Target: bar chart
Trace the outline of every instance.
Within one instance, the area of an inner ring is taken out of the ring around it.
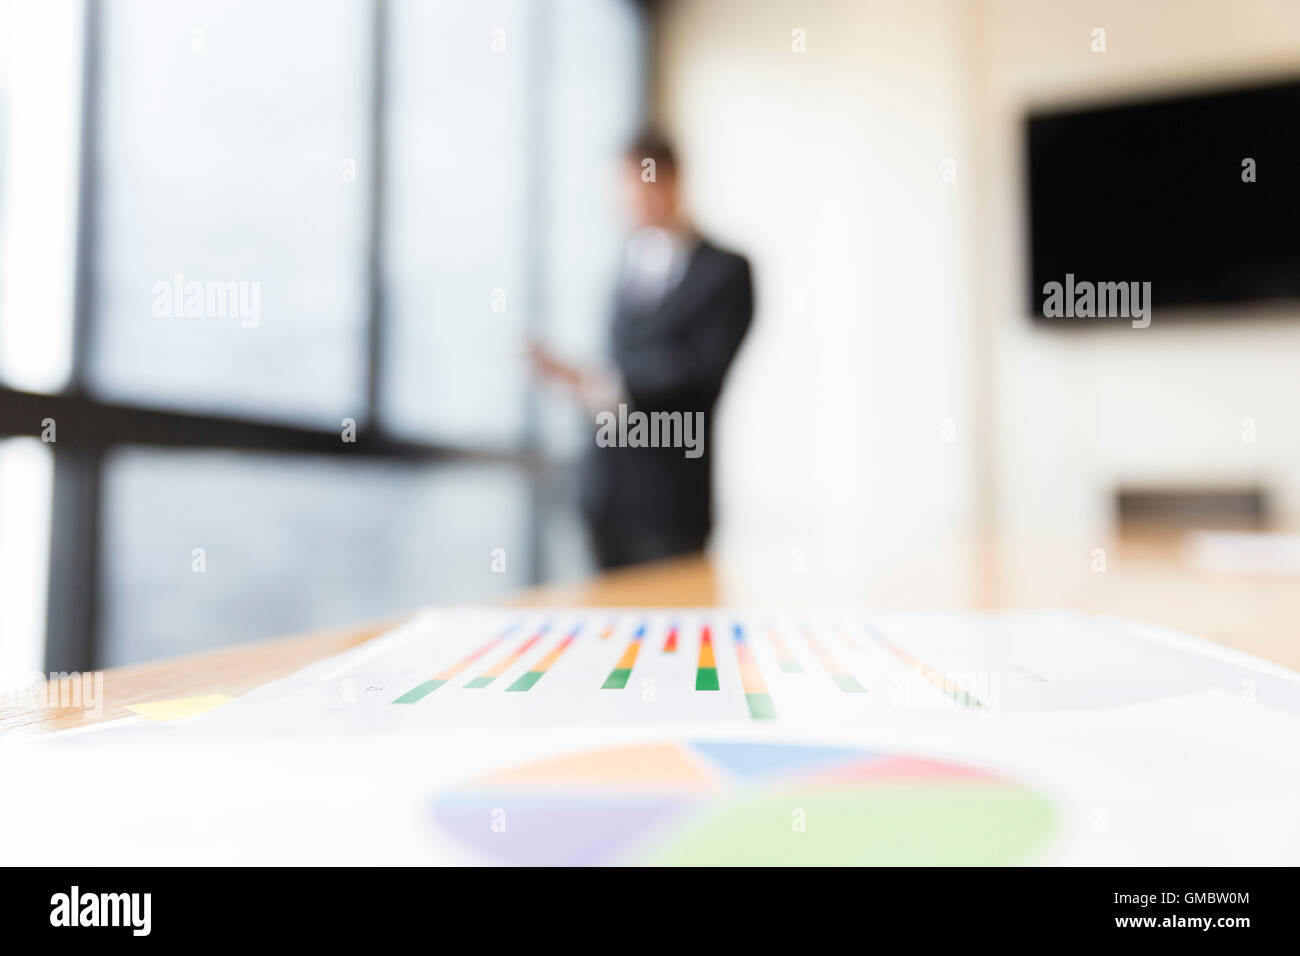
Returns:
[[[576,657],[587,669],[604,656],[603,679],[590,685],[606,692],[627,692],[635,672],[651,682],[678,678],[683,672],[675,665],[666,672],[662,666],[689,653],[691,665],[689,690],[704,694],[735,692],[751,720],[773,720],[778,714],[778,698],[770,674],[786,682],[829,681],[837,694],[869,695],[865,677],[853,671],[874,647],[879,655],[868,666],[879,677],[883,660],[912,674],[960,707],[979,708],[985,706],[953,677],[929,665],[868,622],[837,622],[816,627],[795,621],[780,627],[770,621],[744,621],[718,614],[662,615],[624,613],[616,617],[580,614],[558,625],[556,620],[512,621],[466,654],[400,694],[391,703],[402,705],[418,704],[439,688],[485,691],[500,687],[513,694],[532,692],[548,674],[562,669]],[[483,669],[460,684],[459,679],[477,665]]]

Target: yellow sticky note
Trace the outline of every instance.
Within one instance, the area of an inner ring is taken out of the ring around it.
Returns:
[[[141,716],[158,721],[173,721],[200,715],[215,709],[233,699],[227,695],[214,694],[165,700],[132,705],[128,705],[128,709]]]

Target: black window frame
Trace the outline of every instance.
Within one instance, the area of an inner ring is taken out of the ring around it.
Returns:
[[[41,436],[44,418],[57,421],[57,441],[50,444],[54,460],[53,494],[44,661],[47,672],[93,670],[101,667],[101,586],[103,486],[107,454],[119,446],[233,450],[294,455],[310,454],[412,463],[493,463],[516,468],[528,481],[529,495],[525,580],[533,585],[546,579],[541,534],[543,509],[554,501],[558,485],[542,460],[535,385],[527,388],[524,437],[519,448],[509,451],[399,439],[386,430],[382,410],[386,321],[384,297],[384,219],[388,62],[389,0],[371,0],[369,86],[370,206],[366,232],[366,407],[354,442],[341,442],[339,431],[252,420],[246,417],[190,413],[167,407],[106,401],[89,390],[87,375],[96,330],[95,269],[97,258],[95,221],[98,187],[97,145],[101,108],[99,93],[102,40],[102,0],[85,0],[71,374],[65,387],[57,393],[32,393],[0,385],[0,437]],[[530,163],[534,178],[524,227],[535,289],[542,288],[542,164]],[[529,4],[536,19],[529,41],[539,45],[533,61],[539,74],[548,69],[549,23],[538,4]],[[539,155],[545,130],[541,83],[531,83],[533,101],[528,104],[528,135]],[[529,315],[529,333],[539,336],[545,324],[541,294]]]

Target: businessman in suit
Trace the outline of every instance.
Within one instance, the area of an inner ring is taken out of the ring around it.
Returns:
[[[634,227],[627,241],[613,315],[609,361],[603,369],[570,366],[538,346],[533,349],[534,365],[543,376],[566,385],[582,400],[589,413],[612,412],[677,413],[703,425],[701,447],[689,456],[682,447],[602,447],[594,442],[585,462],[582,486],[582,508],[598,563],[609,568],[702,550],[712,526],[712,417],[726,374],[750,324],[753,308],[750,268],[745,258],[712,244],[692,227],[682,210],[679,171],[674,151],[664,137],[646,132],[631,143],[624,154],[623,190]]]

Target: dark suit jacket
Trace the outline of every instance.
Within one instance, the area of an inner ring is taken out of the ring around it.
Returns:
[[[750,324],[753,308],[751,276],[747,259],[700,240],[679,283],[654,306],[638,309],[622,298],[617,304],[612,337],[612,358],[623,377],[628,410],[704,413],[703,455],[688,459],[683,448],[592,447],[583,484],[583,512],[594,529],[618,535],[656,535],[703,541],[712,525],[711,476],[713,411],[727,371]]]

